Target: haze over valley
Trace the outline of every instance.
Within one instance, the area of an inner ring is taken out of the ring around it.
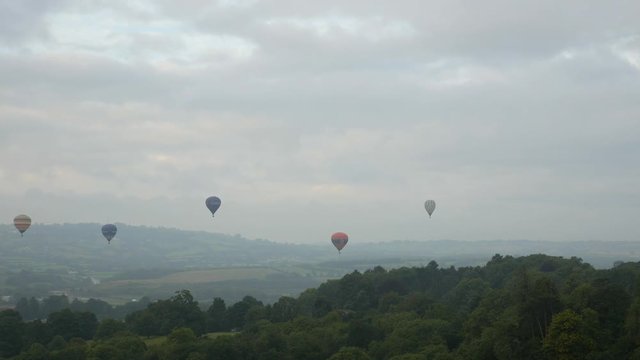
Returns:
[[[207,301],[216,296],[235,302],[248,294],[268,303],[276,301],[282,295],[294,296],[329,279],[338,278],[354,270],[364,271],[379,265],[389,269],[410,266],[424,266],[435,260],[441,267],[482,266],[496,254],[519,256],[540,253],[569,258],[578,257],[598,268],[611,268],[616,261],[635,261],[640,254],[640,243],[600,241],[578,242],[551,242],[524,240],[496,240],[474,241],[449,240],[429,241],[406,241],[391,239],[387,242],[370,243],[363,239],[351,240],[340,255],[328,240],[318,244],[288,244],[264,240],[248,239],[238,235],[135,226],[118,224],[118,235],[108,244],[99,232],[100,224],[35,224],[21,238],[11,225],[0,225],[0,269],[4,281],[0,295],[11,296],[7,304],[23,296],[45,297],[54,294],[66,293],[70,298],[99,298],[116,304],[147,296],[153,299],[165,298],[183,288],[189,288],[197,299]]]

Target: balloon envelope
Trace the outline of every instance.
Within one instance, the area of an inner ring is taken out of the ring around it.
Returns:
[[[429,215],[430,218],[433,213],[435,209],[436,205],[436,204],[434,200],[427,200],[424,205],[425,209]]]
[[[105,224],[107,225],[103,225],[101,230],[103,235],[107,240],[109,243],[116,234],[117,232],[117,227],[113,224]]]
[[[340,232],[335,232],[331,237],[331,241],[335,247],[336,247],[339,252],[344,248],[348,241],[348,236],[346,233]]]
[[[17,215],[14,219],[14,225],[20,233],[21,235],[30,227],[31,223],[31,219],[28,215],[20,214],[22,215]]]
[[[205,202],[206,206],[210,211],[212,214],[212,216],[214,216],[216,211],[218,210],[221,205],[221,199],[215,196],[212,196],[207,198]]]

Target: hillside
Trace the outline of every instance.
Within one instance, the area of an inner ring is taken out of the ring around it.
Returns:
[[[381,243],[369,243],[364,239],[352,239],[339,257],[328,240],[321,244],[286,244],[264,240],[250,240],[238,235],[191,231],[168,228],[156,228],[118,224],[118,236],[109,244],[101,237],[99,224],[34,224],[25,234],[24,238],[20,238],[12,225],[0,225],[0,262],[5,268],[34,270],[38,269],[61,268],[94,273],[159,268],[182,269],[212,267],[330,262],[337,265],[342,263],[372,265],[383,263],[424,263],[434,259],[445,265],[464,265],[485,263],[494,253],[521,255],[537,253],[569,257],[574,256],[579,257],[599,268],[609,267],[617,260],[630,261],[640,256],[640,243],[599,241],[581,242],[554,242],[519,240],[465,241],[450,240],[430,241],[398,241],[394,239]]]
[[[284,244],[271,241],[246,239],[241,236],[163,228],[156,228],[119,224],[117,237],[109,244],[101,237],[99,224],[58,224],[50,225],[34,224],[22,239],[11,225],[0,225],[0,295],[44,297],[56,293],[64,293],[71,297],[95,297],[118,303],[145,296],[165,298],[184,285],[188,285],[199,300],[219,296],[233,302],[247,294],[270,303],[282,295],[294,295],[327,279],[337,278],[356,269],[365,270],[379,265],[388,268],[425,265],[434,259],[443,267],[476,265],[483,264],[496,253],[508,254],[517,256],[538,253],[569,257],[577,256],[599,268],[611,267],[615,261],[633,261],[640,252],[640,244],[617,242],[541,242],[520,240],[508,241],[391,241],[383,243],[367,243],[365,239],[352,239],[340,256],[328,240],[322,244]]]

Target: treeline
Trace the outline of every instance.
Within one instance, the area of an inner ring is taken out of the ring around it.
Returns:
[[[178,291],[172,298],[151,303],[146,308],[127,315],[123,321],[106,319],[99,322],[93,313],[64,310],[50,314],[46,321],[24,322],[18,312],[8,311],[0,312],[0,356],[16,359],[257,359],[390,359],[395,360],[428,359],[448,360],[465,359],[640,359],[640,263],[625,263],[608,270],[597,270],[577,258],[568,259],[539,255],[516,258],[497,255],[483,267],[441,268],[434,261],[423,267],[388,270],[378,267],[361,273],[357,271],[304,292],[298,298],[282,297],[277,303],[266,305],[249,296],[229,307],[219,298],[203,311],[187,290]]]
[[[86,301],[81,301],[75,298],[71,303],[66,295],[52,295],[39,301],[34,297],[27,298],[23,297],[16,303],[15,309],[21,316],[23,320],[28,321],[41,319],[45,319],[51,314],[64,309],[68,309],[75,312],[91,312],[99,319],[111,318],[116,319],[123,319],[128,314],[146,308],[151,301],[148,297],[143,297],[136,301],[131,301],[124,304],[114,306],[103,300],[90,298]]]

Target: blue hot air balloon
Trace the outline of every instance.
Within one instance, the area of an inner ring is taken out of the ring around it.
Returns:
[[[206,199],[205,203],[207,208],[209,209],[212,214],[212,216],[215,216],[215,212],[218,210],[221,205],[221,199],[215,196],[211,196]]]
[[[109,243],[116,234],[117,232],[117,227],[113,224],[107,224],[103,226],[101,230],[103,235],[107,240]]]

